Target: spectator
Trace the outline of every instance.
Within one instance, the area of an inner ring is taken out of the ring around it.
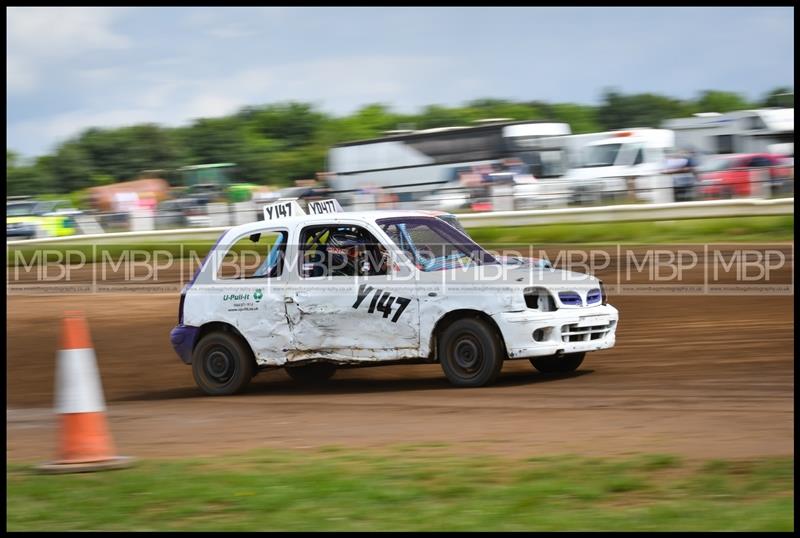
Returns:
[[[518,158],[510,158],[504,160],[503,163],[505,170],[515,175],[522,175],[526,174],[525,164]]]

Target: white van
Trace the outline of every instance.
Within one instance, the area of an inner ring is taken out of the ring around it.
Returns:
[[[637,200],[652,202],[669,202],[673,200],[671,177],[662,173],[667,153],[675,146],[675,136],[671,130],[663,129],[637,128],[610,132],[604,137],[590,142],[583,147],[579,157],[580,165],[569,170],[563,179],[573,202],[581,202],[605,200],[614,201],[625,200],[633,190]]]

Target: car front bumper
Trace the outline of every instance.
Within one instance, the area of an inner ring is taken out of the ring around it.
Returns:
[[[194,346],[200,331],[200,327],[189,326],[180,324],[173,328],[170,334],[170,340],[174,349],[183,362],[190,365],[192,361],[192,355]]]
[[[498,314],[493,317],[503,335],[509,359],[526,358],[592,351],[611,348],[615,345],[616,330],[619,317],[617,309],[610,305],[598,305],[598,306],[578,308],[562,308],[553,312],[539,312],[534,310]]]

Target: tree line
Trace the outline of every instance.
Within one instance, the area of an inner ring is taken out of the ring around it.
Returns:
[[[89,128],[62,143],[50,154],[27,160],[7,147],[7,195],[67,193],[93,186],[133,179],[148,171],[177,185],[180,179],[173,171],[182,166],[220,162],[238,163],[238,180],[284,187],[298,179],[313,178],[316,172],[324,170],[327,149],[337,143],[380,136],[384,131],[398,129],[423,129],[467,124],[476,120],[501,117],[516,120],[548,120],[568,123],[576,134],[631,127],[658,127],[665,119],[684,117],[700,112],[724,112],[761,107],[793,107],[793,89],[777,88],[756,102],[751,102],[736,93],[712,90],[702,92],[694,99],[684,100],[651,93],[626,94],[606,89],[598,106],[567,103],[519,102],[497,99],[478,99],[456,107],[429,105],[416,114],[401,114],[382,104],[368,104],[347,117],[337,117],[324,113],[308,103],[292,102],[246,107],[227,117],[198,119],[187,126],[171,128],[148,124],[117,128]]]

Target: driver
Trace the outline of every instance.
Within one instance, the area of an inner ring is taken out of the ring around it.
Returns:
[[[370,266],[367,255],[367,246],[362,236],[351,229],[339,229],[331,232],[327,245],[327,251],[329,258],[329,265],[332,275],[347,276],[366,275],[370,273]]]

